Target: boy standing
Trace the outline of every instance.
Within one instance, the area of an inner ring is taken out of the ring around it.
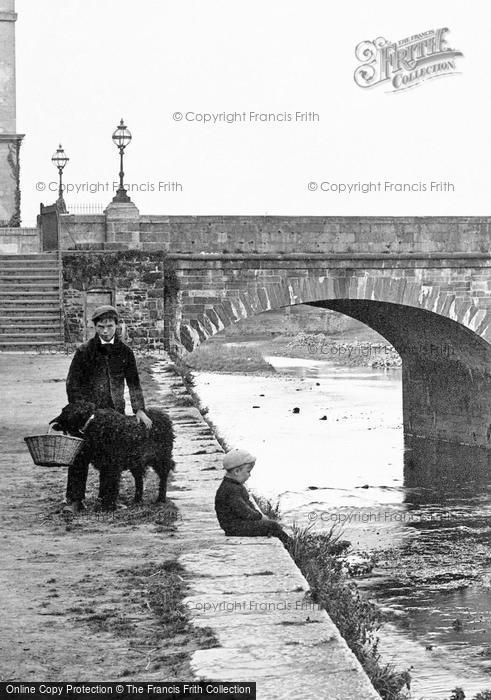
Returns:
[[[276,536],[286,545],[291,540],[278,523],[269,519],[260,512],[252,502],[244,483],[248,479],[255,464],[256,458],[244,449],[235,448],[224,455],[223,466],[226,473],[217,491],[215,499],[215,509],[220,526],[228,536]]]
[[[144,400],[135,359],[134,352],[115,334],[119,318],[117,310],[113,306],[105,305],[96,308],[92,316],[96,333],[92,338],[77,349],[70,366],[66,384],[67,396],[70,403],[82,400],[93,402],[98,409],[111,408],[123,414],[125,413],[124,387],[125,380],[129,390],[132,408],[138,421],[143,423],[148,428],[152,427],[152,422],[145,412]],[[74,513],[84,509],[84,500],[89,463],[82,449],[73,466],[69,467],[66,494],[66,510]]]

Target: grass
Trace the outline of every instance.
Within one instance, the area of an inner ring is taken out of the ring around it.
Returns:
[[[278,499],[274,504],[268,499],[260,495],[253,491],[253,497],[260,509],[266,517],[272,520],[276,521],[280,521],[280,503]]]
[[[209,342],[200,346],[185,358],[185,362],[190,368],[201,371],[229,373],[253,373],[270,374],[275,373],[274,368],[268,363],[264,359],[261,353],[257,349],[253,348],[230,346],[217,343]]]
[[[218,643],[211,629],[192,626],[189,611],[182,601],[188,593],[188,587],[185,581],[185,569],[174,559],[168,559],[161,562],[154,562],[117,571],[117,579],[110,608],[95,610],[89,607],[71,609],[75,613],[79,613],[78,621],[87,624],[95,633],[108,633],[128,640],[129,648],[141,654],[141,667],[136,669],[120,670],[119,675],[123,676],[145,671],[154,672],[160,670],[164,676],[179,679],[190,676],[189,659],[194,650],[215,647]],[[97,589],[92,594],[97,596]]]
[[[409,689],[410,677],[408,671],[398,671],[391,665],[381,663],[378,647],[379,640],[376,633],[382,622],[381,613],[374,603],[362,597],[355,584],[345,573],[340,555],[349,547],[349,543],[341,539],[342,532],[334,527],[326,533],[315,534],[311,532],[311,527],[301,528],[294,526],[290,554],[309,584],[314,602],[318,603],[326,610],[348,645],[360,662],[375,688],[384,700],[402,700],[410,697],[404,688]]]

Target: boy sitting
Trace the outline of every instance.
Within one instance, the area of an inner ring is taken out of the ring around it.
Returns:
[[[235,448],[224,455],[223,466],[226,473],[217,491],[215,499],[215,509],[220,526],[227,536],[277,536],[286,546],[291,538],[286,534],[279,524],[263,515],[252,502],[244,483],[248,479],[255,464],[256,458],[244,449]]]

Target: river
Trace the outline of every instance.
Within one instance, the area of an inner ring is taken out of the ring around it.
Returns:
[[[266,357],[278,373],[267,377],[195,372],[196,390],[219,432],[231,446],[245,446],[258,457],[248,488],[279,502],[282,521],[287,525],[294,522],[320,530],[336,524],[344,529],[343,538],[351,540],[355,554],[377,556],[373,571],[357,578],[358,585],[383,608],[388,619],[380,631],[382,659],[401,668],[411,668],[413,698],[420,700],[448,699],[454,686],[463,686],[467,698],[491,686],[491,558],[490,554],[491,478],[489,455],[485,451],[422,440],[404,441],[402,426],[402,394],[400,369],[340,368],[327,362],[283,357]]]

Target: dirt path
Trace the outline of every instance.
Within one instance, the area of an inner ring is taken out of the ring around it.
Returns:
[[[186,549],[182,539],[175,536],[179,528],[180,514],[171,503],[163,507],[149,505],[157,494],[153,471],[146,482],[144,506],[106,515],[94,513],[97,482],[94,470],[90,473],[88,491],[89,515],[76,518],[68,528],[60,513],[66,477],[66,468],[44,468],[34,466],[23,441],[23,436],[45,432],[48,422],[65,403],[65,379],[70,359],[63,355],[2,354],[0,358],[0,431],[1,451],[0,518],[2,614],[2,632],[0,638],[0,680],[47,681],[76,680],[110,681],[130,677],[136,680],[186,679],[192,677],[188,662],[191,651],[215,644],[207,629],[190,632],[185,612],[178,604],[185,587],[176,558]],[[124,478],[121,498],[130,505],[133,490],[131,478]],[[151,383],[146,377],[146,396],[151,392]]]

